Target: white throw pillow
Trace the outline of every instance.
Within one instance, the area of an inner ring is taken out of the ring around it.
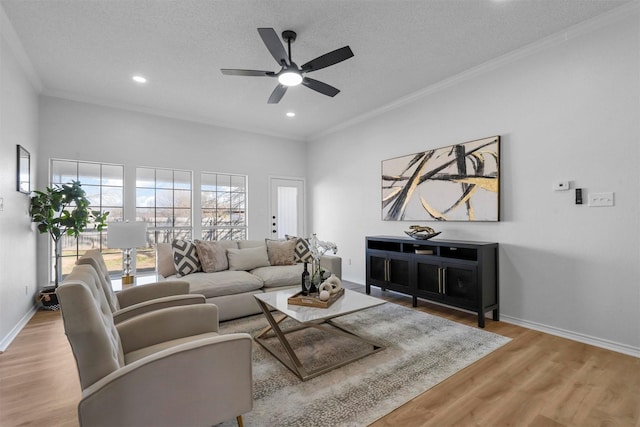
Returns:
[[[267,252],[266,245],[260,247],[241,249],[227,249],[227,254],[229,265],[229,270],[234,271],[248,271],[260,267],[269,266],[270,264]]]

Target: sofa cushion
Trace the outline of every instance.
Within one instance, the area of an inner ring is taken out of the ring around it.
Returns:
[[[296,241],[292,240],[284,241],[265,239],[269,261],[272,266],[291,265],[295,264],[294,253]]]
[[[197,272],[180,278],[181,281],[187,281],[190,285],[190,293],[203,295],[208,298],[226,295],[238,294],[261,289],[264,286],[262,280],[257,276],[245,271],[233,271],[228,270],[212,273]],[[173,279],[170,276],[168,280]]]
[[[228,249],[227,254],[229,265],[229,270],[236,271],[247,271],[259,267],[270,265],[266,249],[266,245],[263,244],[261,247],[248,248],[242,249]]]
[[[226,251],[229,249],[237,249],[237,242],[232,240],[214,241],[209,241],[195,240],[197,253],[202,267],[202,271],[207,272],[214,272],[226,270],[230,267],[229,266]]]
[[[180,276],[184,276],[201,270],[201,266],[197,254],[196,246],[192,241],[176,239],[172,241],[173,258],[175,267]]]
[[[239,250],[240,249],[252,248],[259,247],[264,247],[265,245],[265,241],[263,240],[238,240],[237,242]]]
[[[172,248],[170,243],[157,243],[157,255],[158,273],[164,277],[173,276],[177,274],[173,261],[173,257]]]
[[[251,270],[252,274],[260,278],[264,284],[264,288],[268,288],[286,286],[301,285],[301,277],[303,270],[303,264],[294,264],[296,265],[274,266],[261,267]]]
[[[289,235],[285,235],[286,239],[295,241],[296,243],[294,251],[294,259],[296,263],[300,262],[304,263],[305,262],[312,263],[313,259],[312,253],[310,247],[309,240],[304,238]]]

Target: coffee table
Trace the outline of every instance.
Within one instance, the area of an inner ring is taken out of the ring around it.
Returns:
[[[307,380],[382,350],[386,347],[381,344],[360,336],[332,322],[334,318],[379,305],[384,304],[383,300],[353,291],[345,289],[345,294],[328,308],[320,308],[292,305],[288,304],[287,299],[299,291],[296,289],[283,290],[254,295],[269,324],[266,328],[254,337],[256,341],[303,381]],[[316,328],[329,333],[336,334],[367,344],[369,348],[365,351],[339,361],[312,369],[305,368],[298,357],[287,339],[287,334],[307,328]],[[265,339],[273,337],[272,332],[276,337],[286,352],[286,357]],[[298,325],[284,330],[280,329],[280,323],[287,318],[293,319]],[[282,315],[279,319],[274,318],[271,309]]]

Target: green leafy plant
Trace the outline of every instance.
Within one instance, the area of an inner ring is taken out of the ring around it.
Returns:
[[[61,254],[60,239],[65,235],[77,237],[84,231],[89,228],[101,231],[106,225],[106,219],[109,212],[102,213],[90,209],[90,201],[86,198],[86,194],[79,181],[73,181],[69,184],[56,185],[52,188],[47,187],[45,191],[35,191],[31,199],[29,214],[33,222],[37,223],[38,230],[41,234],[48,233],[53,241],[55,250],[55,287],[57,288],[60,275],[60,258]]]

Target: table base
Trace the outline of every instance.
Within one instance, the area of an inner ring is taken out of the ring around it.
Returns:
[[[269,323],[269,325],[255,336],[254,340],[264,348],[291,371],[303,381],[305,381],[385,349],[386,347],[379,343],[362,337],[334,323],[330,319],[322,321],[319,323],[303,324],[299,323],[296,327],[290,328],[284,331],[280,328],[279,324],[289,316],[284,315],[280,318],[276,320],[270,311],[269,306],[259,300],[257,301]],[[330,333],[338,335],[371,345],[371,349],[337,362],[328,364],[314,369],[309,369],[305,368],[288,341],[286,335],[290,333],[310,328],[315,328]],[[270,343],[266,342],[266,338],[274,336],[275,335],[283,347],[288,358],[284,358]]]

